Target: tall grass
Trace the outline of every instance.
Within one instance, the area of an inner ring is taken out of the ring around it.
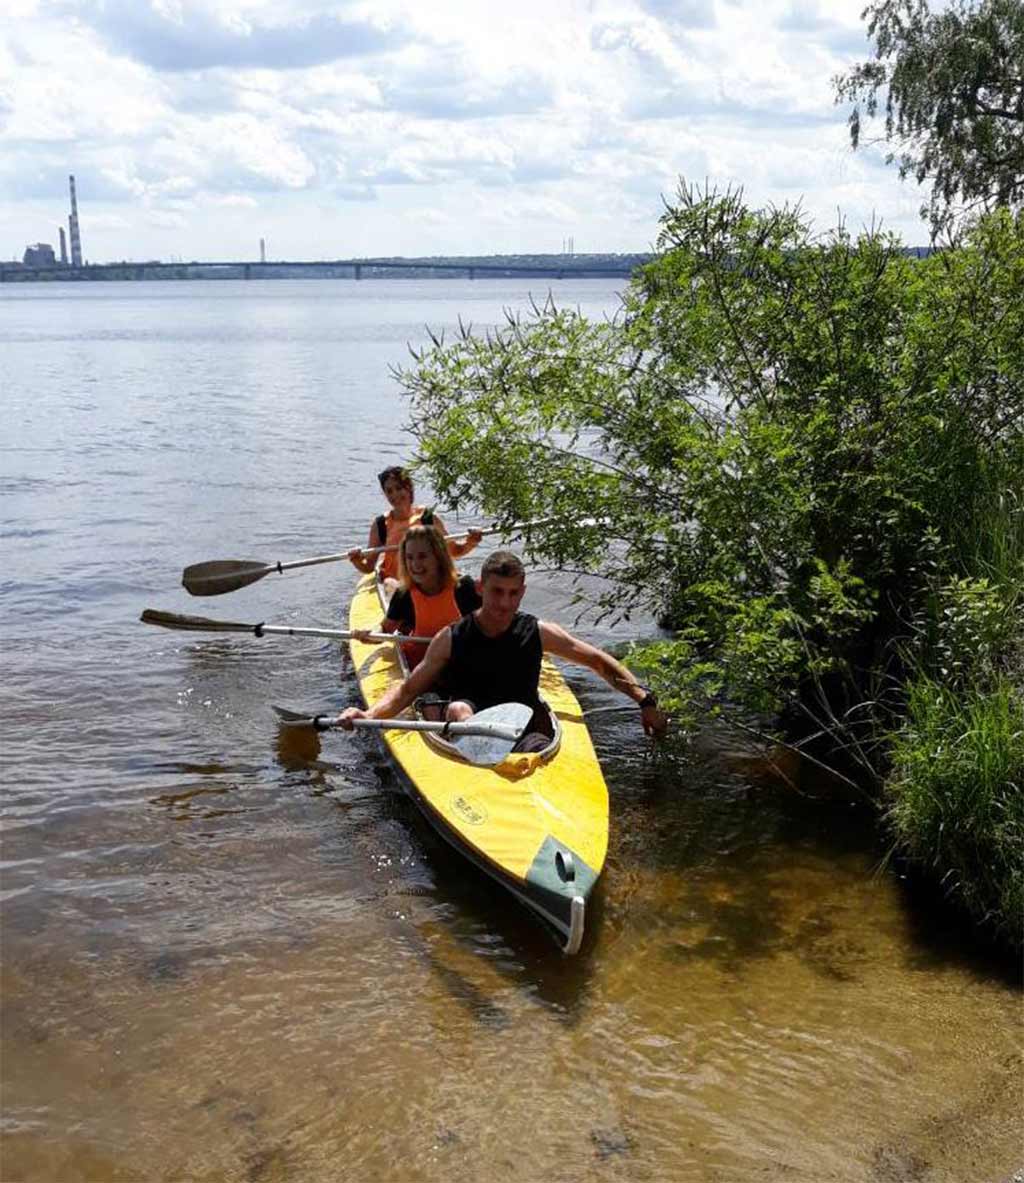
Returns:
[[[885,787],[886,814],[898,846],[914,861],[930,870],[967,910],[1018,949],[1024,946],[1024,503],[1020,490],[1019,439],[1008,463],[991,470],[989,488],[974,499],[973,512],[962,516],[963,528],[945,571],[929,595],[925,621],[920,619],[910,669],[904,722],[892,739],[892,768]]]
[[[896,838],[909,857],[936,873],[948,894],[959,899],[969,912],[1019,948],[1024,944],[1024,696],[1008,677],[998,676],[990,687],[954,690],[924,676],[910,686],[907,721],[894,740],[892,774],[887,785],[888,817]]]

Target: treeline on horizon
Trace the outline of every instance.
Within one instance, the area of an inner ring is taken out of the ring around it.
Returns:
[[[27,267],[18,263],[0,264],[3,281],[178,279],[236,279],[249,277],[266,279],[287,278],[354,278],[354,264],[358,264],[362,278],[465,278],[460,272],[476,268],[493,277],[514,277],[525,272],[565,275],[596,270],[627,276],[652,258],[651,253],[590,253],[567,255],[539,254],[405,257],[401,256],[375,256],[364,259],[309,261],[269,261],[261,264],[258,260],[203,263],[198,261],[168,264],[155,260],[140,262],[122,261],[87,265],[77,270],[60,264],[50,267]]]
[[[537,254],[480,256],[374,257],[358,261],[361,279],[464,279],[470,270],[479,269],[483,278],[547,277],[566,278],[600,270],[605,278],[628,277],[655,258],[653,253],[591,253],[562,256]],[[355,279],[353,262],[238,262],[203,264],[197,262],[166,264],[153,260],[142,263],[123,261],[100,264],[89,264],[77,269],[59,264],[53,267],[27,267],[17,263],[0,264],[0,282],[66,282],[152,280],[321,279]],[[900,247],[901,253],[909,257],[928,258],[934,246]],[[394,269],[374,264],[393,264]]]

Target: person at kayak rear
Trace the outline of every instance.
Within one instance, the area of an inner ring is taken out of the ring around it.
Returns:
[[[379,483],[390,506],[388,513],[380,515],[371,522],[366,550],[384,546],[398,546],[410,526],[422,523],[433,525],[443,537],[448,535],[442,520],[426,507],[414,505],[414,485],[406,469],[400,466],[390,466],[378,474]],[[388,551],[381,555],[364,555],[364,548],[354,548],[346,555],[358,570],[368,574],[375,570],[390,596],[398,587],[398,566],[397,551]],[[469,530],[464,542],[449,541],[448,545],[454,557],[461,557],[471,552],[480,542],[482,535],[479,530]]]
[[[391,597],[385,617],[380,626],[382,632],[399,632],[419,636],[432,637],[449,625],[481,606],[482,601],[471,576],[458,576],[446,540],[433,525],[410,525],[402,539],[398,553],[398,587]],[[411,669],[415,668],[426,654],[427,645],[409,644],[402,648]],[[366,640],[359,630],[354,634],[358,639]]]
[[[508,551],[495,551],[483,562],[479,586],[481,606],[434,636],[423,659],[404,681],[391,689],[370,709],[348,708],[336,718],[341,728],[352,729],[352,721],[361,718],[389,719],[432,690],[445,701],[444,717],[450,721],[466,721],[477,711],[508,702],[521,702],[536,709],[540,704],[539,689],[542,655],[547,653],[589,668],[640,706],[642,727],[647,735],[663,735],[668,719],[658,708],[656,697],[610,654],[574,636],[560,626],[518,611],[526,589],[525,571],[519,557]]]

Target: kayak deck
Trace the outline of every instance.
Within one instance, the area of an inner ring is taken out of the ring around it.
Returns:
[[[539,690],[557,722],[558,740],[548,754],[511,754],[494,767],[476,767],[415,732],[384,731],[381,739],[419,806],[443,837],[504,886],[555,929],[566,953],[576,953],[582,940],[586,902],[603,869],[608,839],[608,792],[580,707],[558,669],[545,657]],[[397,644],[365,644],[353,639],[349,644],[361,694],[369,707],[405,675]],[[360,580],[350,608],[351,629],[376,629],[382,614],[376,577],[369,575]]]

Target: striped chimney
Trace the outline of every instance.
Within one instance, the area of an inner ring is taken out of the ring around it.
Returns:
[[[82,266],[82,257],[74,175],[69,175],[71,211],[69,218],[69,223],[71,246],[71,266],[78,268]]]

